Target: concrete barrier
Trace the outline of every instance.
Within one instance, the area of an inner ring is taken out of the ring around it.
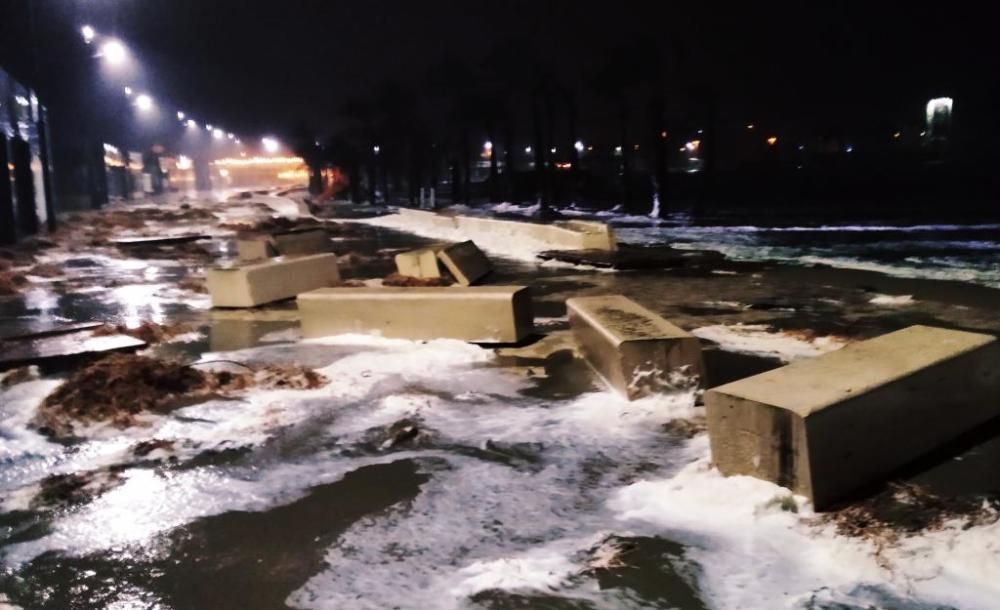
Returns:
[[[288,256],[324,253],[332,251],[332,245],[328,233],[322,229],[310,229],[304,230],[284,232],[237,239],[237,246],[238,258],[242,261],[258,260],[278,256]]]
[[[431,248],[424,248],[407,252],[397,254],[394,258],[398,274],[405,276],[419,278],[435,278],[442,277],[438,263],[438,255],[436,250]]]
[[[704,376],[700,342],[697,338],[635,302],[621,295],[570,298],[566,302],[569,320],[573,334],[581,352],[591,366],[609,386],[630,400],[654,393],[690,387],[701,382]]]
[[[713,461],[724,475],[750,475],[782,485],[810,498],[819,510],[881,479],[906,463],[937,448],[1000,413],[1000,343],[993,336],[922,326],[914,326],[710,390],[705,396]]]
[[[231,267],[208,269],[207,284],[213,307],[251,307],[293,297],[300,293],[337,283],[340,279],[336,256],[330,253],[300,257],[271,259],[259,263],[239,265]]]
[[[398,213],[415,223],[440,229],[459,230],[467,237],[474,240],[481,236],[508,238],[526,238],[549,245],[551,249],[580,250],[588,249],[613,250],[617,247],[612,229],[604,223],[578,220],[563,221],[552,224],[545,224],[513,220],[459,215],[450,216],[429,211],[400,208]]]
[[[458,283],[463,286],[471,286],[493,271],[493,267],[489,260],[477,246],[471,241],[466,241],[443,248],[437,253],[437,257],[445,266]]]
[[[393,338],[420,339],[448,338],[480,343],[515,343],[527,337],[533,330],[533,322],[530,291],[524,286],[482,286],[474,287],[391,288],[326,288],[300,294],[297,299],[302,321],[302,335],[307,338],[349,333],[371,333]]]

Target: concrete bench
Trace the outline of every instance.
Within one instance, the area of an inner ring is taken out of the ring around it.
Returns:
[[[258,263],[238,265],[231,267],[209,269],[207,275],[207,285],[213,307],[251,307],[293,297],[302,292],[336,284],[340,279],[336,256],[329,253],[301,257],[269,259]]]
[[[322,229],[303,230],[275,233],[237,239],[237,246],[238,258],[242,261],[258,260],[278,256],[304,255],[330,252],[332,247],[328,232]]]
[[[705,396],[713,462],[724,475],[748,475],[774,482],[810,498],[819,510],[881,479],[906,463],[937,448],[1000,413],[1000,344],[993,336],[922,326],[914,326],[710,390]]]
[[[493,271],[493,267],[489,260],[477,246],[470,240],[442,248],[437,254],[438,258],[460,285],[467,286],[474,284]]]
[[[483,286],[478,287],[378,288],[326,288],[300,294],[298,298],[303,337],[310,338],[349,333],[372,333],[392,338],[419,339],[448,338],[480,343],[516,343],[534,331],[530,291],[524,286]]]
[[[400,275],[418,278],[436,278],[441,277],[441,273],[438,263],[437,251],[433,248],[424,248],[397,254],[394,258],[397,270]]]
[[[654,393],[685,388],[700,383],[704,376],[700,342],[697,338],[635,302],[621,295],[570,298],[566,302],[571,329],[581,352],[591,366],[609,386],[630,400]]]

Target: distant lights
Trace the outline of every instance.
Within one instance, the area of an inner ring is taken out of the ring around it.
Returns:
[[[242,145],[241,141],[239,138],[235,138],[234,142],[235,142],[236,145]]]
[[[100,55],[110,64],[114,66],[120,65],[126,61],[127,53],[125,46],[119,40],[109,40],[102,45],[100,49]]]
[[[186,114],[182,111],[177,111],[176,115],[178,120],[180,121],[184,121]]]
[[[214,129],[212,125],[210,124],[206,124],[205,126],[206,130],[212,131]]]
[[[261,156],[245,157],[241,157],[237,158],[224,158],[213,161],[212,165],[220,167],[268,166],[301,164],[305,162],[299,157],[265,157]]]
[[[555,154],[557,150],[557,148],[556,147],[552,147],[550,150],[550,153]]]
[[[133,89],[129,86],[125,86],[123,89],[124,93],[127,97],[130,97],[133,93]]]
[[[895,139],[899,139],[901,137],[902,133],[898,131],[894,133],[892,137]]]
[[[777,137],[773,136],[769,136],[766,141],[769,146],[772,146],[776,145],[777,141]]]
[[[176,166],[177,170],[187,170],[193,168],[193,163],[191,159],[183,155],[179,155],[177,159]]]
[[[666,139],[668,136],[668,132],[665,130],[664,130],[660,132],[660,136],[662,139]]]
[[[533,149],[532,148],[531,146],[527,146],[524,148],[524,152],[527,154],[531,154]]]
[[[851,153],[855,150],[854,149],[853,145],[848,144],[845,148],[845,152],[847,153]]]
[[[586,149],[582,141],[578,140],[574,143],[574,147],[577,152],[582,152]]]
[[[620,145],[614,147],[614,152],[617,154],[621,154],[623,151],[622,145],[621,147]]]
[[[681,151],[688,151],[692,153],[697,153],[700,148],[701,140],[696,139],[686,143],[684,148],[681,149]]]
[[[188,119],[186,123],[186,126],[191,129],[197,130],[199,127],[197,123],[197,122],[192,119]]]
[[[96,31],[92,26],[88,25],[83,25],[80,30],[84,41],[88,45],[92,43],[96,35]]]
[[[227,139],[232,140],[236,139],[235,138],[235,135],[231,132],[226,134]]]
[[[138,94],[135,99],[135,105],[138,110],[145,112],[152,110],[154,104],[153,100],[149,95],[145,94]]]
[[[222,129],[218,128],[214,128],[212,131],[212,135],[213,139],[218,139],[216,140],[222,139],[225,137],[225,133]]]
[[[374,145],[373,148],[373,153],[377,155],[378,154],[379,154],[381,149],[379,145]]]
[[[753,130],[755,129],[755,125],[752,123],[750,123],[746,125],[746,129],[749,130]]]
[[[493,143],[491,141],[487,140],[484,144],[483,146],[484,150],[491,151],[492,151],[493,147]]]
[[[19,105],[24,106],[26,107],[30,105],[30,104],[29,100],[25,97],[24,96],[16,95],[15,98],[15,102]]]
[[[262,137],[261,142],[262,146],[265,152],[272,154],[278,151],[279,147],[279,144],[277,140],[271,137]]]

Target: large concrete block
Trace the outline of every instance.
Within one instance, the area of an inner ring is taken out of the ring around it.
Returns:
[[[447,229],[452,230],[458,227],[456,219],[458,217],[437,213],[432,211],[420,210],[409,208],[399,208],[398,212],[402,216],[422,225],[435,227],[441,229]]]
[[[610,226],[605,223],[593,221],[575,220],[570,220],[557,223],[558,226],[570,229],[581,234],[579,238],[582,249],[613,251],[617,249],[617,243],[613,231]]]
[[[269,234],[237,239],[237,246],[238,258],[243,261],[259,260],[276,256],[291,256],[324,253],[332,251],[332,245],[328,233],[322,229],[301,230]]]
[[[400,208],[399,213],[416,224],[440,229],[459,230],[469,238],[474,239],[485,237],[518,239],[525,238],[548,244],[551,249],[576,250],[590,249],[601,250],[615,250],[616,243],[612,229],[604,223],[589,221],[572,220],[549,224],[504,219],[457,215],[451,216],[428,211]]]
[[[301,315],[303,336],[308,338],[349,333],[371,333],[393,338],[420,339],[447,338],[486,343],[515,343],[527,337],[533,330],[533,321],[530,292],[525,286],[483,286],[479,287],[379,288],[325,288],[298,295],[298,305]]]
[[[400,253],[395,256],[395,260],[397,271],[400,275],[418,278],[435,278],[442,277],[438,263],[437,251],[430,247],[421,249]]]
[[[713,461],[724,475],[748,475],[771,481],[811,498],[816,508],[823,508],[879,480],[906,463],[938,447],[1000,413],[1000,343],[993,336],[922,326],[914,326],[710,390],[705,396]]]
[[[570,298],[566,302],[571,329],[581,352],[592,367],[609,386],[630,400],[654,393],[685,387],[700,383],[704,376],[700,342],[697,338],[635,302],[621,295]]]
[[[443,248],[436,255],[460,285],[467,286],[474,284],[493,271],[493,267],[489,260],[477,246],[471,241],[466,241]]]
[[[304,257],[270,259],[262,262],[208,270],[207,283],[213,307],[251,307],[293,297],[300,293],[335,284],[340,280],[336,257],[332,254],[318,254]]]

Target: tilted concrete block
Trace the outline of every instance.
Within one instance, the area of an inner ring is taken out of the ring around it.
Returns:
[[[566,302],[570,325],[579,349],[591,366],[609,386],[630,400],[654,393],[690,387],[700,383],[704,376],[700,342],[697,338],[644,307],[621,295],[570,298]]]
[[[399,274],[405,276],[419,278],[435,278],[442,277],[438,263],[437,251],[430,247],[421,249],[400,253],[395,256],[395,263]]]
[[[326,288],[300,294],[298,298],[303,336],[307,338],[350,333],[370,333],[392,338],[423,339],[447,338],[486,343],[514,343],[522,340],[534,331],[530,291],[522,286],[481,286],[477,287],[379,288]]]
[[[213,307],[251,307],[293,297],[302,292],[336,284],[340,279],[336,256],[330,253],[299,257],[270,259],[262,262],[208,270],[207,284]]]
[[[489,260],[477,246],[471,241],[467,241],[445,247],[438,252],[437,256],[460,285],[467,286],[474,284],[493,271],[493,267]]]
[[[605,223],[593,221],[573,220],[559,222],[556,226],[560,226],[581,233],[580,240],[581,249],[587,249],[613,251],[617,249],[617,243],[613,231],[610,226]]]
[[[238,258],[243,261],[250,261],[279,256],[291,256],[323,253],[331,251],[332,245],[328,233],[322,229],[311,229],[277,233],[237,239],[237,246]]]
[[[705,394],[713,462],[724,475],[748,475],[774,482],[810,498],[818,510],[882,479],[906,463],[937,448],[1000,413],[1000,343],[992,336],[924,326],[914,326],[901,330],[710,390]]]

